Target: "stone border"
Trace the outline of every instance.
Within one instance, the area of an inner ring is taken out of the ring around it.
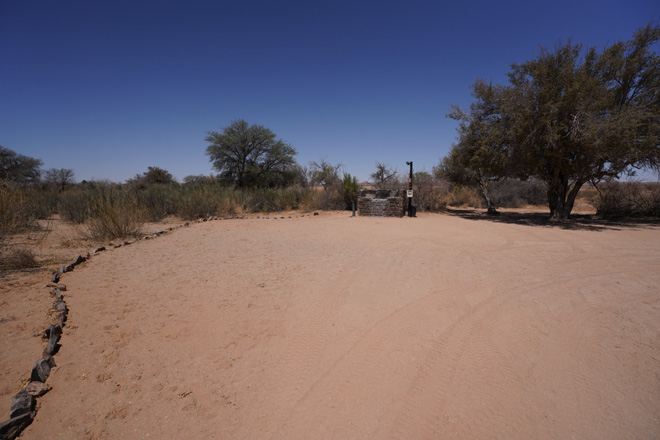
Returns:
[[[54,302],[48,314],[55,319],[43,332],[42,339],[47,342],[40,359],[36,361],[31,371],[29,383],[11,398],[10,418],[0,424],[0,440],[15,440],[27,426],[31,424],[36,415],[36,398],[41,397],[53,388],[46,384],[52,368],[56,366],[54,358],[60,347],[60,342],[67,319],[69,310],[64,299],[64,294],[67,290],[66,285],[59,283],[64,274],[73,271],[75,267],[104,251],[130,245],[139,241],[155,238],[179,228],[189,226],[191,222],[186,222],[181,225],[170,227],[164,230],[140,237],[132,241],[123,241],[123,243],[115,244],[110,243],[106,246],[97,247],[92,254],[88,253],[84,256],[76,255],[72,262],[66,265],[61,265],[60,269],[53,272],[51,282],[45,286],[52,289],[50,293],[54,298]],[[207,218],[202,218],[192,222],[198,223],[221,220],[250,219],[251,217],[244,216],[222,217],[211,216]],[[288,218],[319,216],[318,211],[312,214],[288,215]],[[271,216],[256,216],[256,219],[269,220]],[[285,216],[279,216],[279,219],[285,219]],[[275,214],[272,219],[278,219]]]

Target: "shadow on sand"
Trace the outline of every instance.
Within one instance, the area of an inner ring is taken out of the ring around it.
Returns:
[[[660,226],[660,219],[652,218],[626,218],[606,219],[600,218],[592,214],[573,214],[569,220],[550,220],[549,213],[500,212],[496,215],[488,215],[485,211],[467,210],[448,208],[446,213],[470,220],[523,225],[541,227],[558,228],[570,230],[588,230],[595,231],[610,230],[637,229]]]

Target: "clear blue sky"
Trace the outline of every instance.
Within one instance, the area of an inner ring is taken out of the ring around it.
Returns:
[[[504,84],[510,64],[534,58],[540,46],[568,40],[599,48],[632,37],[634,30],[660,18],[660,2],[648,0],[451,2],[429,1],[308,1],[26,0],[0,0],[0,145],[43,160],[45,168],[72,168],[78,180],[107,179],[119,182],[155,166],[167,169],[179,180],[189,174],[209,174],[213,170],[206,154],[206,132],[219,130],[239,118],[268,127],[297,150],[300,165],[324,158],[363,180],[368,178],[378,160],[404,171],[406,161],[413,160],[416,168],[430,171],[455,140],[456,123],[444,117],[451,104],[469,105],[471,85],[478,77]]]

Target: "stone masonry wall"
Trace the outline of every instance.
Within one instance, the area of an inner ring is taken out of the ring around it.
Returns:
[[[400,195],[400,191],[395,190],[386,192],[389,194],[384,194],[383,191],[369,191],[363,190],[360,194],[357,205],[358,209],[358,215],[363,216],[394,217],[401,217],[403,214],[405,198]]]

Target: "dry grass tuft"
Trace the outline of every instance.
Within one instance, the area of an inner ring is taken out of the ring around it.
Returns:
[[[30,269],[39,267],[39,263],[37,260],[35,255],[31,250],[23,248],[15,248],[8,251],[6,251],[4,255],[0,255],[0,271],[12,271]]]

